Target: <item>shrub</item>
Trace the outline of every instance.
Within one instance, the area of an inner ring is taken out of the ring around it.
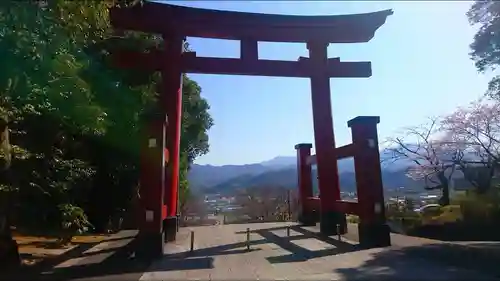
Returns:
[[[62,235],[61,239],[60,239],[62,243],[69,243],[74,235],[81,234],[87,232],[91,226],[86,214],[82,208],[69,204],[59,204],[58,207],[61,213],[61,221]]]
[[[494,224],[499,221],[500,209],[500,196],[498,188],[492,188],[490,191],[484,194],[479,194],[473,191],[468,191],[467,194],[459,196],[454,200],[456,204],[460,206],[463,219],[464,223],[485,224]]]

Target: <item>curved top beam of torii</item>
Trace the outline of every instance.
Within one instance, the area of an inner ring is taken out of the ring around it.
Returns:
[[[146,2],[130,8],[110,8],[110,16],[113,27],[121,29],[163,34],[173,34],[192,37],[240,40],[247,39],[258,41],[279,42],[299,42],[350,43],[361,43],[370,41],[374,36],[376,30],[384,24],[388,16],[393,14],[393,10],[385,10],[371,13],[344,15],[322,16],[303,16],[266,14],[224,11],[194,8],[151,2]]]

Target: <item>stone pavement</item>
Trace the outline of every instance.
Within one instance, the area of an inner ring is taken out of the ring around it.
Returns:
[[[305,228],[285,223],[262,223],[258,224],[224,225],[196,227],[189,228],[194,232],[195,240],[193,253],[189,251],[190,244],[188,236],[167,245],[165,258],[152,263],[139,280],[257,280],[261,279],[276,280],[364,280],[382,279],[403,280],[455,280],[459,279],[478,280],[499,280],[482,272],[457,268],[449,265],[436,263],[419,254],[408,255],[404,249],[416,246],[434,245],[434,240],[411,240],[413,245],[403,245],[409,241],[398,236],[395,242],[404,244],[392,247],[363,250],[356,243],[345,238],[340,242],[334,237],[320,237],[315,228]],[[250,227],[250,251],[246,247],[246,228]],[[287,234],[286,225],[292,225],[289,238]]]
[[[95,280],[100,278],[126,280],[138,280],[147,268],[149,264],[139,262],[130,258],[134,247],[133,242],[137,233],[137,230],[123,230],[106,238],[102,241],[95,243],[86,243],[82,244],[76,243],[75,247],[66,250],[59,255],[45,260],[38,264],[30,267],[25,267],[5,273],[0,274],[0,280],[79,280]]]
[[[443,264],[472,269],[483,272],[488,272],[496,276],[500,276],[500,267],[498,267],[498,261],[500,261],[500,241],[477,241],[449,242],[417,237],[408,236],[394,233],[391,234],[392,249],[397,249],[406,256],[418,257],[428,259]],[[345,236],[349,239],[357,241],[358,237],[357,230],[357,225],[353,224],[348,224],[348,232]],[[314,232],[319,232],[319,227],[314,227],[310,230]]]
[[[0,275],[0,280],[78,280],[82,281],[127,280],[133,281],[162,280],[255,280],[263,279],[274,280],[362,280],[382,279],[403,280],[454,280],[458,279],[497,280],[492,276],[500,276],[492,273],[488,275],[490,268],[475,270],[466,269],[470,263],[491,264],[495,270],[498,259],[481,256],[469,255],[467,251],[454,251],[456,244],[450,250],[447,243],[428,239],[416,238],[392,234],[393,247],[363,250],[356,242],[357,229],[355,225],[350,225],[348,234],[339,241],[337,237],[326,237],[319,235],[319,227],[300,227],[293,223],[260,223],[251,224],[219,225],[181,228],[176,241],[165,246],[165,257],[151,263],[134,259],[134,237],[137,231],[122,231],[105,241],[87,248],[79,246],[58,259],[50,261],[44,269],[35,274],[23,274],[12,276]],[[194,250],[190,251],[190,231],[194,233]],[[457,258],[451,263],[439,262],[450,259],[450,253]],[[247,244],[247,228],[249,228],[250,240]],[[462,261],[463,268],[456,267]],[[465,248],[458,244],[459,249]]]

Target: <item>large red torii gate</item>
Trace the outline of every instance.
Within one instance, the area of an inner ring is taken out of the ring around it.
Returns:
[[[393,10],[386,10],[372,13],[334,16],[290,16],[209,10],[148,2],[133,7],[110,9],[111,25],[117,29],[161,34],[166,44],[163,50],[150,50],[146,53],[124,52],[117,54],[117,61],[121,67],[141,68],[147,71],[161,71],[162,81],[158,88],[160,95],[160,112],[153,114],[151,120],[145,127],[145,138],[141,154],[141,211],[139,215],[140,227],[138,255],[157,256],[163,254],[163,242],[175,240],[177,224],[177,207],[182,98],[182,73],[196,73],[310,78],[312,98],[314,130],[321,204],[321,231],[326,234],[334,234],[339,224],[345,229],[345,215],[332,203],[341,199],[337,169],[337,158],[332,155],[335,148],[330,93],[330,77],[371,77],[371,62],[343,62],[338,58],[328,58],[327,47],[330,43],[363,43],[372,39],[377,29],[383,25]],[[240,40],[241,52],[240,59],[197,57],[195,52],[182,52],[185,36],[195,37]],[[309,58],[301,58],[297,61],[262,60],[258,58],[258,41],[277,42],[293,42],[306,43],[309,50]],[[165,146],[170,152],[170,162],[165,166],[164,152]]]

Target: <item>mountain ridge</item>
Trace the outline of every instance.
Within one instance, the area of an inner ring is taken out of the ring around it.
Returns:
[[[258,185],[277,185],[287,187],[291,187],[296,186],[297,173],[296,170],[296,156],[277,156],[273,158],[259,163],[239,165],[202,165],[196,164],[192,165],[188,175],[191,187],[195,190],[207,192],[229,191],[233,189],[241,188]],[[398,182],[404,183],[406,178],[406,168],[412,163],[408,161],[402,161],[392,165],[383,165],[384,181],[388,181],[387,184],[391,186]],[[345,188],[350,189],[355,188],[354,173],[354,163],[353,158],[349,158],[338,161],[338,169],[341,183]],[[389,158],[388,151],[383,150],[381,153],[381,158]],[[398,180],[387,179],[389,174]],[[313,168],[313,178],[316,178],[315,166]]]

